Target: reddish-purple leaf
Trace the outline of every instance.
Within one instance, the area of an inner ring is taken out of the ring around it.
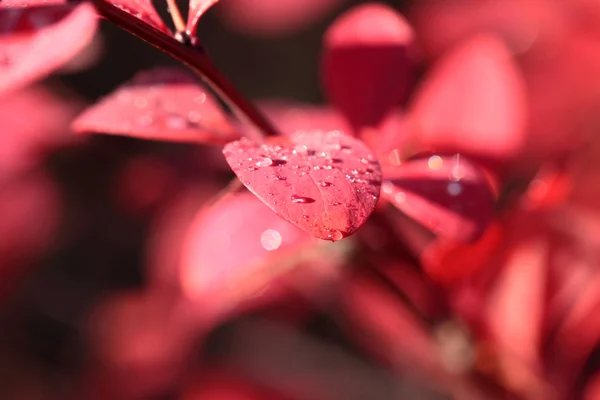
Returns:
[[[187,25],[187,29],[192,35],[196,35],[197,26],[200,19],[205,12],[220,0],[189,0],[189,7]]]
[[[358,140],[338,132],[309,131],[294,133],[287,138],[278,138],[263,144],[254,143],[244,138],[238,141],[228,144],[223,151],[228,162],[240,180],[267,205],[283,218],[319,238],[333,241],[341,239],[354,233],[366,220],[373,210],[379,197],[381,181],[381,173],[379,164],[366,146]]]
[[[300,229],[280,218],[253,195],[246,192],[225,199],[213,206],[198,212],[186,232],[180,257],[179,274],[182,289],[187,298],[202,305],[202,318],[208,323],[214,323],[213,318],[221,318],[223,313],[243,302],[250,306],[250,302],[265,301],[265,289],[270,288],[272,281],[299,264],[290,254],[300,248],[312,246],[320,242]],[[272,297],[273,289],[266,298]]]
[[[129,14],[138,20],[172,37],[172,34],[164,23],[154,7],[151,0],[102,0],[105,2]]]
[[[358,6],[340,17],[329,29],[325,36],[322,71],[324,84],[327,94],[334,105],[340,109],[354,126],[376,126],[391,109],[406,97],[409,86],[413,60],[414,33],[405,19],[391,7],[376,3]]]
[[[480,169],[460,155],[450,156],[434,155],[428,158],[420,158],[408,161],[384,172],[387,180],[382,187],[382,196],[402,211],[438,235],[454,240],[471,241],[479,237],[492,219],[494,208],[494,197],[490,186]]]
[[[214,98],[196,79],[186,72],[171,68],[159,68],[137,74],[131,83],[126,84],[83,113],[73,124],[74,130],[81,133],[86,132],[103,133],[136,137],[144,139],[182,142],[213,143],[223,144],[240,137],[223,110]]]
[[[81,4],[77,5],[38,1],[32,2],[20,2],[11,1],[0,3],[0,93],[14,90],[44,77],[60,67],[80,52],[92,39],[97,26],[97,18],[93,6],[89,4]]]
[[[497,38],[484,36],[471,40],[447,56],[433,71],[418,92],[411,112],[414,138],[420,144],[423,151],[461,152],[480,159],[505,162],[516,157],[525,140],[526,104],[524,82],[506,47]]]

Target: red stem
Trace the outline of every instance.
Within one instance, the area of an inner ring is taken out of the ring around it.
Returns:
[[[98,11],[107,19],[141,39],[165,52],[185,64],[197,74],[230,106],[240,119],[244,119],[256,127],[258,131],[245,132],[251,139],[262,142],[265,136],[279,136],[279,133],[267,118],[242,95],[216,67],[208,55],[200,46],[180,43],[172,37],[143,22],[139,21],[128,13],[102,0],[92,0]]]

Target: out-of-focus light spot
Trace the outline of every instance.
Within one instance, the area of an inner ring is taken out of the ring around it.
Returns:
[[[398,203],[404,203],[406,199],[406,196],[404,192],[399,192],[394,196],[394,200]]]
[[[269,229],[262,233],[260,241],[263,248],[269,251],[272,251],[277,249],[281,246],[282,240],[281,234],[277,230]]]
[[[395,149],[390,152],[388,157],[389,159],[390,164],[397,166],[401,164],[401,158],[399,149]]]
[[[434,155],[429,158],[428,163],[429,168],[433,170],[439,170],[443,165],[443,160],[440,156],[436,155]]]
[[[457,196],[461,194],[462,192],[462,186],[460,183],[456,182],[450,182],[448,185],[447,189],[449,194],[453,196]]]

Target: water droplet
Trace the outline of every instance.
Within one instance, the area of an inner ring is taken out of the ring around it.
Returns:
[[[168,127],[172,129],[183,129],[187,127],[187,119],[183,118],[182,116],[173,114],[174,115],[171,115],[167,116],[165,122],[167,126]]]
[[[347,173],[346,177],[349,182],[353,183],[355,180],[355,179],[352,175],[348,175]]]
[[[397,203],[404,203],[406,200],[406,196],[404,192],[397,192],[394,197],[394,201]]]
[[[331,187],[333,183],[325,181],[321,181],[317,183],[320,185],[318,186],[327,187]]]
[[[255,171],[259,169],[258,167],[251,166],[246,169],[249,171]]]
[[[351,153],[351,147],[346,145],[341,145],[343,146],[340,146],[341,151],[348,154],[349,153]]]
[[[322,169],[328,170],[331,170],[333,167],[330,165],[324,165],[323,164]]]
[[[330,204],[333,206],[338,206],[342,204],[339,202],[331,202]]]
[[[303,145],[296,145],[293,150],[293,154],[298,155],[306,155],[308,151],[308,150],[307,146]]]
[[[450,182],[448,185],[447,190],[449,194],[453,196],[457,196],[461,194],[463,189],[461,184],[457,182]]]
[[[188,119],[191,123],[196,124],[202,119],[202,115],[200,112],[196,111],[190,111],[188,114]]]
[[[301,196],[296,195],[292,195],[291,198],[292,203],[297,203],[306,204],[315,202],[316,201],[312,198]]]
[[[282,236],[277,230],[269,229],[264,231],[261,235],[260,241],[263,248],[268,251],[272,251],[277,249],[281,246],[282,240]]]
[[[360,162],[363,164],[365,164],[365,165],[370,163],[368,159],[366,158],[361,158]]]
[[[273,164],[273,160],[271,158],[267,157],[262,157],[264,158],[260,158],[257,162],[256,160],[255,165],[258,167],[267,167],[272,165]]]
[[[314,150],[308,150],[307,153],[308,156],[314,156],[316,153],[316,151]]]
[[[440,156],[436,155],[434,155],[429,158],[428,163],[429,168],[433,170],[438,170],[442,168],[443,164],[443,160]]]
[[[327,235],[327,239],[333,241],[341,240],[344,236],[342,233],[342,232],[335,230],[330,230],[328,234]]]

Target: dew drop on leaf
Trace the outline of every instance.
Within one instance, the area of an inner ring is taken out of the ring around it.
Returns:
[[[299,203],[303,204],[314,203],[315,201],[316,200],[312,198],[295,195],[292,195],[291,198],[292,203]]]
[[[260,159],[254,164],[258,167],[267,167],[273,165],[273,161],[272,159],[268,157],[265,157]]]

